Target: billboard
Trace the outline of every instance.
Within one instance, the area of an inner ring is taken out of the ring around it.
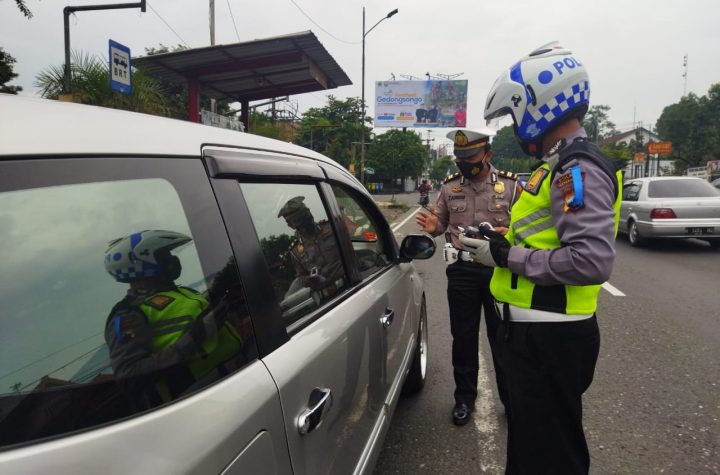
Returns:
[[[374,127],[466,127],[467,96],[468,80],[430,80],[428,81],[375,81],[375,108]]]
[[[672,153],[672,142],[648,142],[647,149],[649,154],[655,154],[666,155]]]

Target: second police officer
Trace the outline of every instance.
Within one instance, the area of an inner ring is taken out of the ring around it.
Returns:
[[[452,419],[456,425],[465,425],[471,418],[477,394],[479,362],[478,349],[481,312],[483,308],[500,398],[507,408],[504,379],[496,358],[495,335],[499,319],[489,287],[493,268],[472,263],[472,256],[464,248],[458,237],[462,228],[488,221],[494,227],[503,228],[509,226],[509,210],[515,198],[516,190],[516,174],[499,171],[491,165],[492,153],[490,142],[491,133],[460,129],[450,132],[447,136],[453,141],[456,164],[461,172],[448,177],[440,190],[435,207],[429,206],[429,213],[419,212],[416,221],[422,230],[436,236],[445,233],[446,247],[444,254],[447,265],[446,273],[448,280],[447,290],[452,338],[452,360],[455,385]]]

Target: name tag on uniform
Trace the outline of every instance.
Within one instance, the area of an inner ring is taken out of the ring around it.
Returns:
[[[449,195],[447,199],[450,201],[455,200],[459,200],[463,199],[463,200],[467,197],[464,195]]]

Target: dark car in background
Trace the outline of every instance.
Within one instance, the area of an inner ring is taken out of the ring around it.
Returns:
[[[698,238],[705,240],[713,247],[720,247],[720,191],[705,180],[693,177],[648,177],[628,180],[623,186],[623,192],[620,217],[619,232],[627,235],[631,246],[640,246],[652,238],[675,239]]]

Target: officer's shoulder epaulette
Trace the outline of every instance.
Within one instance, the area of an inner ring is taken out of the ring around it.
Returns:
[[[447,176],[443,183],[447,183],[461,177],[461,173],[457,173]]]
[[[498,171],[498,175],[502,177],[517,181],[518,179],[518,175],[512,172],[506,171]]]

